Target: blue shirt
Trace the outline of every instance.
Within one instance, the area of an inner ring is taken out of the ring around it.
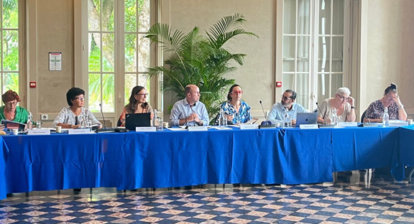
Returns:
[[[267,119],[273,123],[280,122],[282,122],[284,119],[285,110],[283,105],[279,102],[272,107],[272,109],[269,114]],[[289,117],[289,120],[296,120],[296,115],[297,113],[306,112],[305,108],[299,104],[294,103],[292,106],[291,111],[290,109],[287,113]]]
[[[241,101],[241,104],[238,112],[238,116],[237,117],[237,112],[235,108],[231,103],[227,101],[228,102],[223,102],[221,105],[221,109],[223,110],[226,115],[233,115],[233,118],[231,122],[234,124],[239,123],[237,122],[239,119],[240,123],[245,123],[251,120],[250,107],[243,101]]]
[[[179,121],[180,119],[184,119],[191,115],[191,114],[196,113],[201,121],[202,121],[204,126],[207,126],[209,123],[209,118],[205,105],[201,102],[197,102],[196,101],[195,106],[190,106],[190,105],[185,98],[181,100],[177,101],[172,108],[170,118],[171,126],[177,126],[179,125]],[[192,122],[187,122],[186,126],[195,126],[197,125],[195,121],[190,121]]]

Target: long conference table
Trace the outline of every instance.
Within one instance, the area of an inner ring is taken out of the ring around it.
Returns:
[[[198,132],[165,130],[154,132],[107,133],[70,135],[66,134],[1,136],[0,141],[0,199],[6,198],[8,193],[52,190],[77,188],[114,187],[119,189],[160,188],[208,184],[246,183],[255,184],[298,184],[332,182],[332,172],[385,167],[392,167],[394,176],[398,179],[404,178],[404,165],[414,166],[414,147],[411,143],[414,138],[414,125],[404,127],[370,127],[324,128],[308,130],[293,128],[282,128],[247,130],[235,128],[228,130],[211,130]]]

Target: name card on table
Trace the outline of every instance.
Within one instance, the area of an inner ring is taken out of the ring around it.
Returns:
[[[396,127],[407,126],[408,124],[408,122],[407,121],[397,120],[389,120],[389,126],[392,127]]]
[[[258,124],[240,124],[240,126],[239,126],[241,130],[245,130],[258,129]]]
[[[188,131],[206,131],[208,130],[207,126],[188,126]]]
[[[338,126],[341,127],[357,127],[358,125],[358,123],[356,122],[338,122]]]
[[[31,129],[31,130],[29,129],[27,134],[30,135],[50,135],[51,131],[50,133],[50,129],[46,128],[41,128],[43,129]]]
[[[135,131],[138,132],[156,132],[156,127],[136,127]]]
[[[299,127],[301,129],[318,129],[318,124],[300,124]]]
[[[78,129],[68,129],[68,134],[89,134],[94,133],[88,128],[82,128]]]

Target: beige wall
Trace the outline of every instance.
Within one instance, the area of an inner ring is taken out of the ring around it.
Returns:
[[[273,89],[274,85],[275,39],[275,20],[276,0],[262,0],[258,1],[244,0],[172,0],[162,0],[162,12],[161,17],[163,23],[168,23],[174,28],[180,29],[186,32],[190,31],[195,25],[204,31],[223,17],[237,13],[244,15],[247,21],[244,27],[247,31],[255,32],[260,38],[250,37],[237,37],[225,47],[231,50],[235,53],[243,53],[247,54],[244,65],[238,68],[234,73],[229,75],[228,78],[234,78],[238,84],[242,86],[244,94],[243,97],[253,109],[253,114],[262,115],[258,99],[262,99],[265,108],[270,108],[274,102]],[[165,105],[169,104],[168,99],[165,99]]]
[[[73,0],[31,0],[26,2],[27,14],[27,19],[26,23],[27,31],[27,51],[28,58],[27,81],[37,81],[37,88],[31,88],[27,89],[28,97],[29,101],[28,106],[34,115],[34,119],[38,119],[41,113],[45,113],[50,114],[51,119],[61,108],[67,105],[65,95],[66,91],[73,86],[74,71],[73,54],[74,44],[73,36]],[[49,71],[48,66],[48,52],[62,52],[62,71]]]
[[[414,34],[414,27],[412,23],[414,20],[414,15],[412,12],[414,9],[414,1],[410,0],[369,0],[367,6],[363,11],[367,14],[367,19],[368,23],[362,28],[367,30],[367,44],[366,48],[367,54],[366,63],[362,62],[366,67],[366,84],[360,88],[368,89],[361,97],[366,103],[366,107],[371,102],[381,97],[385,88],[393,81],[398,85],[400,97],[408,113],[414,114],[414,100],[412,100],[414,95],[414,44],[413,40]]]

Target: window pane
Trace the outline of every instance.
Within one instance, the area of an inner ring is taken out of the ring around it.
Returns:
[[[146,32],[149,30],[150,26],[150,0],[140,0],[139,3],[139,16],[138,14],[139,20],[139,32]]]
[[[319,74],[318,77],[318,101],[321,102],[325,99],[329,97],[330,97],[329,88],[329,78],[328,74]]]
[[[132,89],[136,86],[137,80],[137,75],[135,74],[126,74],[125,77],[125,89],[124,94],[125,98],[125,105],[129,103],[129,99]]]
[[[284,73],[283,76],[283,78],[282,82],[284,86],[283,89],[293,89],[293,90],[295,89],[294,82],[294,74],[288,74]]]
[[[342,81],[343,74],[332,74],[331,77],[331,96],[334,96],[338,88],[339,88],[343,86],[343,81],[342,83],[343,79]]]
[[[297,54],[297,71],[302,72],[309,72],[309,60],[310,42],[310,38],[308,37],[298,37]]]
[[[296,0],[284,0],[284,6],[283,4],[284,9],[283,10],[284,14],[283,23],[283,32],[286,34],[293,34],[297,31],[295,31],[296,17]]]
[[[331,0],[320,0],[320,3],[319,8],[320,6],[319,15],[319,19],[320,23],[319,24],[319,28],[320,34],[324,35],[326,34],[330,34],[330,28],[331,16],[330,18],[331,12]]]
[[[100,110],[100,105],[99,107],[101,96],[101,75],[99,74],[95,74],[91,73],[93,74],[89,74],[88,81],[88,89],[89,97],[88,95],[89,101],[89,109],[94,112],[99,112]]]
[[[136,0],[125,0],[125,14],[124,12],[125,18],[125,31],[128,32],[136,32],[137,30],[137,25],[136,12],[137,14]]]
[[[100,31],[100,13],[101,9],[100,0],[90,0],[92,1],[88,1],[88,30],[91,31]]]
[[[114,78],[114,74],[103,74],[102,77],[102,93],[103,91],[102,99],[103,111],[106,112],[113,112],[115,111],[114,107],[115,103],[115,91],[114,86],[115,88]]]
[[[3,38],[2,42],[3,46],[3,70],[6,71],[18,71],[19,65],[19,58],[18,37],[18,31],[3,31]]]
[[[295,91],[298,93],[297,96],[297,102],[306,108],[308,106],[310,97],[309,94],[310,93],[309,88],[309,74],[297,74],[296,77],[296,87]]]
[[[335,0],[333,3],[333,15],[335,15],[333,18],[333,34],[337,34],[336,35],[345,33],[344,32],[344,0]]]
[[[144,39],[145,34],[142,34],[138,35],[139,40],[138,41],[138,71],[141,72],[146,72],[148,67],[150,66],[150,44],[149,39],[145,38]]]
[[[114,29],[114,0],[102,0],[102,31],[113,31]]]
[[[18,28],[18,0],[3,0],[3,24],[3,28]]]
[[[285,36],[283,38],[283,58],[286,59],[294,59],[295,57],[295,37],[291,37]]]
[[[143,74],[139,74],[138,77],[138,85],[142,86],[146,88],[148,90],[150,86],[150,80],[148,75]],[[148,99],[150,98],[148,97],[147,97]]]
[[[136,58],[136,41],[137,35],[135,34],[125,34],[125,71],[128,72],[136,72],[137,67],[136,66],[137,61]]]
[[[7,91],[8,90],[12,90],[17,92],[18,94],[19,92],[19,74],[17,73],[6,73],[4,74],[3,75],[3,93]]]
[[[103,72],[114,72],[114,34],[111,34],[106,33],[102,34],[102,39],[103,49],[102,53],[103,59],[102,64],[103,62]]]
[[[298,34],[309,34],[310,32],[310,1],[308,0],[299,0],[298,3]]]
[[[342,72],[343,70],[343,37],[332,37],[332,60],[332,71],[335,72]]]
[[[330,38],[328,37],[320,37],[319,40],[319,52],[318,67],[319,67],[318,71],[323,73],[324,72],[329,72],[330,70],[329,66],[330,50],[329,46],[330,42]]]
[[[89,43],[88,47],[89,53],[89,61],[88,59],[89,71],[92,72],[97,72],[101,71],[101,62],[100,57],[101,59],[101,55],[100,48],[101,50],[100,42],[101,44],[100,38],[101,40],[101,35],[98,33],[89,33],[88,43]]]
[[[284,60],[283,61],[283,71],[286,72],[294,72],[295,70],[294,64],[294,60],[293,59],[289,60],[291,59],[286,59]]]

